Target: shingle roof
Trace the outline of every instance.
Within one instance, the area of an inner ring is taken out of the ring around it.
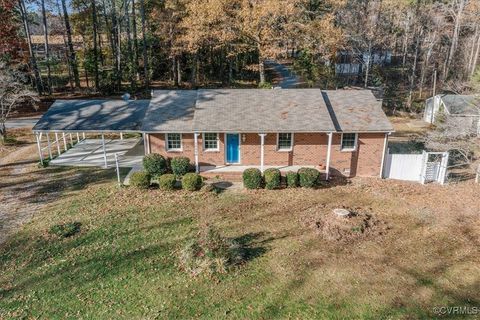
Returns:
[[[381,107],[381,101],[376,99],[370,90],[328,90],[323,92],[325,100],[331,112],[333,122],[337,131],[346,132],[390,132],[394,130],[390,122]]]
[[[250,89],[218,89],[216,90],[199,90],[193,124],[194,131],[205,132],[222,132],[226,131],[239,132],[308,132],[333,131],[334,127],[319,89],[280,89],[272,90]]]
[[[197,90],[155,90],[151,102],[147,111],[143,122],[142,131],[149,132],[180,132],[193,132],[193,121],[197,96]]]
[[[34,127],[34,131],[105,131],[182,132],[329,132],[333,131],[354,132],[386,132],[394,130],[381,108],[381,104],[369,90],[350,90],[322,91],[318,89],[206,89],[202,90],[162,90],[154,91],[152,100],[125,101],[121,100],[57,100]]]
[[[476,116],[480,116],[480,96],[468,95],[442,95],[442,100],[451,115]]]
[[[34,126],[33,131],[94,131],[98,132],[107,131],[139,131],[147,109],[149,104],[149,100],[124,101],[122,100],[57,100]]]

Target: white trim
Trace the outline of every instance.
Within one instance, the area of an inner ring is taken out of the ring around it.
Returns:
[[[329,180],[330,174],[330,167],[331,155],[331,151],[333,136],[333,132],[331,132],[327,134],[328,136],[328,147],[327,151],[326,170],[326,180]]]
[[[261,169],[260,169],[263,174],[264,171],[264,154],[265,138],[267,134],[263,133],[260,133],[259,136],[260,136],[261,150]]]
[[[241,153],[242,147],[241,149],[242,143],[242,134],[240,133],[224,133],[224,152],[225,164],[232,164],[236,165],[241,164]],[[239,147],[238,145],[239,151],[239,160],[237,163],[233,163],[227,162],[227,149],[228,145],[227,140],[227,136],[228,134],[235,135],[235,134],[238,135],[239,141]]]
[[[216,134],[217,147],[215,148],[206,148],[205,144],[206,140],[205,141],[205,136],[206,132],[202,133],[202,143],[203,151],[206,152],[219,152],[220,150],[220,144],[219,133],[207,132],[209,134]]]
[[[182,152],[183,150],[183,137],[182,133],[165,133],[165,151],[168,152]],[[168,148],[168,135],[170,134],[179,134],[180,136],[180,148]]]
[[[277,134],[276,151],[279,152],[289,152],[293,151],[294,141],[294,133],[292,132],[280,132],[278,133]],[[279,146],[279,135],[280,133],[285,134],[291,134],[291,141],[290,148],[286,149],[280,149]]]
[[[198,143],[198,139],[199,133],[194,133],[194,149],[195,167],[197,175],[200,171],[199,164],[199,160]]]
[[[342,132],[341,136],[340,145],[340,151],[343,152],[353,152],[357,151],[358,145],[358,133],[352,132]],[[354,148],[343,148],[343,135],[346,134],[355,134]]]
[[[381,163],[380,174],[380,178],[383,178],[383,174],[385,162],[386,155],[388,142],[388,137],[389,133],[386,133],[385,136],[385,138],[383,150]]]

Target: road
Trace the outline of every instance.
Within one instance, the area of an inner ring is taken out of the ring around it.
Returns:
[[[18,118],[8,119],[6,123],[6,128],[8,129],[27,128],[32,128],[40,118],[41,117],[31,117],[27,118]]]
[[[285,89],[288,88],[294,88],[299,85],[300,81],[296,75],[288,68],[284,65],[277,62],[273,60],[266,60],[266,65],[271,68],[283,78],[277,86],[278,86]]]

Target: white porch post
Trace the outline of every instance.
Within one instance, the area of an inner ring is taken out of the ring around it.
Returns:
[[[120,132],[120,140],[123,140],[123,132]]]
[[[53,158],[52,153],[51,147],[51,143],[48,131],[46,134],[47,140],[48,150],[50,159],[52,159]]]
[[[265,138],[266,134],[264,133],[259,134],[259,135],[261,139],[261,160],[260,169],[262,173],[264,170],[264,150]]]
[[[63,139],[65,151],[69,150],[68,149],[66,139],[64,131],[62,134],[63,135]]]
[[[104,134],[102,132],[102,143],[104,158],[104,167],[107,168],[108,168],[107,159],[106,151],[105,142]]]
[[[328,147],[327,151],[326,168],[326,180],[329,180],[330,176],[330,166],[331,154],[332,140],[333,134],[334,133],[330,132],[328,134]]]
[[[83,139],[84,141],[86,137],[85,135],[85,132],[82,133]]]
[[[35,135],[37,143],[38,152],[39,152],[40,163],[43,165],[43,157],[41,148],[41,144],[38,133],[35,133]]]
[[[143,133],[142,136],[143,136],[144,148],[144,153],[146,156],[149,152],[148,151],[148,144],[147,137],[146,133]]]
[[[71,132],[69,135],[71,145],[73,148],[73,140]]]
[[[199,158],[198,143],[198,139],[199,133],[194,133],[194,150],[195,166],[197,175],[200,171],[199,164]]]
[[[80,142],[80,137],[78,132],[76,133],[77,139],[77,143]]]
[[[60,144],[58,134],[59,133],[55,132],[55,140],[56,142],[58,155],[62,154],[61,153]]]

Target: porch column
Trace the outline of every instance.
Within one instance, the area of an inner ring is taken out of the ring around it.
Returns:
[[[197,175],[200,171],[199,164],[199,160],[198,143],[198,139],[199,133],[194,133],[194,150],[195,166]]]
[[[107,168],[108,168],[107,159],[106,151],[105,142],[104,134],[102,132],[102,143],[104,158],[104,167]]]
[[[41,148],[41,144],[38,133],[36,131],[35,135],[37,144],[38,151],[39,153],[40,162],[43,166],[43,157]]]
[[[262,173],[264,170],[264,150],[265,138],[266,134],[264,133],[259,134],[259,135],[261,139],[261,160],[260,169]]]
[[[60,145],[58,134],[59,133],[55,132],[55,142],[57,146],[57,151],[59,156],[61,154]]]
[[[326,180],[329,180],[330,176],[330,168],[331,150],[333,133],[331,132],[330,132],[326,135],[328,135],[328,147],[327,151],[326,168]]]
[[[83,140],[85,140],[86,136],[85,137],[85,132],[82,133]]]
[[[381,163],[380,176],[380,178],[383,178],[383,173],[385,164],[386,152],[387,154],[388,137],[390,133],[386,133],[385,136],[383,151]]]
[[[74,143],[73,145],[73,140],[71,132],[69,135],[71,145],[73,148]]]
[[[51,143],[48,131],[46,134],[47,140],[48,150],[50,159],[52,159],[53,158],[52,153],[51,147]]]
[[[120,132],[120,140],[123,140],[123,132]]]
[[[76,134],[77,139],[77,143],[80,142],[80,137],[78,131]]]
[[[62,132],[64,145],[65,151],[69,150],[68,149],[66,139],[65,134],[66,133]]]

